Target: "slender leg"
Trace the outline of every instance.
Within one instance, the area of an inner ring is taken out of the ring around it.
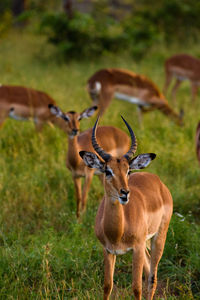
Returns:
[[[167,90],[170,84],[173,77],[172,73],[166,71],[166,75],[164,76],[166,76],[165,83],[163,89],[163,93],[166,94],[167,92]]]
[[[99,106],[99,115],[103,115],[110,104],[112,100],[114,92],[113,91],[111,87],[111,89],[107,88],[106,89],[102,91],[99,97],[98,108]]]
[[[172,89],[171,93],[171,97],[174,103],[175,100],[176,92],[182,81],[180,79],[176,79],[176,81]]]
[[[78,219],[80,216],[80,212],[81,196],[81,178],[73,178],[75,187],[76,199],[77,204],[76,213]]]
[[[2,127],[4,122],[5,118],[1,118],[0,116],[0,129]]]
[[[108,300],[110,295],[112,291],[113,285],[113,279],[115,263],[116,259],[116,255],[115,255],[108,253],[104,248],[104,295],[103,299],[106,300]]]
[[[98,177],[102,184],[104,184],[104,176],[105,175],[101,174],[99,175],[98,176]]]
[[[132,269],[133,274],[132,275],[133,279],[132,286],[134,294],[135,300],[141,300],[142,298],[142,275],[144,263],[145,255],[145,243],[137,246],[138,247],[134,249],[133,254],[133,271]]]
[[[192,84],[192,83],[191,81],[191,86],[192,100],[194,103],[195,98],[197,95],[198,90],[198,86],[196,84]]]
[[[40,121],[35,121],[37,122],[33,122],[35,123],[35,127],[38,132],[41,132],[43,128],[44,122]]]
[[[142,125],[142,110],[141,106],[137,106],[138,118],[139,124],[141,128]]]
[[[148,300],[152,300],[157,286],[157,273],[158,265],[163,253],[166,237],[167,232],[165,227],[165,229],[164,230],[160,230],[160,231],[157,235],[152,238],[151,257],[150,272],[148,282]]]
[[[92,169],[87,168],[89,167],[85,167],[85,180],[83,188],[82,201],[81,200],[82,207],[82,211],[84,212],[86,208],[87,199],[88,193],[91,183],[94,172],[94,170]]]
[[[150,272],[150,255],[147,249],[145,249],[144,265],[144,266],[145,282],[147,286],[148,284],[148,280]]]
[[[143,288],[143,290],[144,296],[143,297],[147,298],[148,284],[148,280],[150,272],[150,255],[147,248],[145,250],[144,264],[143,269],[145,277],[145,288]]]
[[[1,128],[6,118],[8,117],[9,111],[4,111],[1,107],[0,110],[0,126]]]

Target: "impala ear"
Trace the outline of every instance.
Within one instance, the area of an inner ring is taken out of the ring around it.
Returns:
[[[98,107],[97,106],[93,106],[85,110],[80,114],[79,119],[80,120],[84,118],[88,118],[92,116],[94,114]]]
[[[97,155],[91,152],[84,151],[80,151],[79,154],[83,160],[86,165],[91,168],[95,168],[102,172],[103,174],[104,170],[104,165],[105,165],[97,156]]]
[[[67,121],[68,121],[70,120],[68,116],[63,113],[60,108],[52,104],[49,104],[48,106],[52,114],[56,116],[57,117],[62,118]]]
[[[142,169],[148,166],[152,160],[154,160],[156,156],[156,154],[152,153],[147,153],[145,154],[141,154],[133,158],[129,163],[130,170],[133,170]]]

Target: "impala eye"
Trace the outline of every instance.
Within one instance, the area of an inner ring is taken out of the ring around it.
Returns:
[[[110,170],[106,169],[105,171],[105,175],[108,177],[114,176],[113,175],[113,174]]]

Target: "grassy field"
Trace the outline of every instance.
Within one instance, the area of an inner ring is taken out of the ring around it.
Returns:
[[[94,221],[98,205],[104,191],[98,179],[94,178],[90,191],[87,210],[81,223],[77,222],[75,212],[76,208],[72,178],[65,165],[67,142],[65,134],[57,128],[45,127],[42,133],[36,133],[32,122],[18,122],[14,120],[7,120],[0,132],[0,225],[0,299],[102,299],[103,259],[101,246],[94,235]],[[162,287],[165,299],[200,299],[200,169],[196,158],[194,141],[196,127],[199,120],[200,102],[198,97],[195,104],[191,105],[189,84],[185,82],[178,92],[174,110],[179,111],[181,107],[185,110],[184,127],[179,127],[159,112],[152,112],[145,115],[142,129],[138,123],[136,107],[130,104],[114,100],[102,120],[101,124],[113,125],[126,130],[120,118],[121,113],[133,127],[138,140],[138,152],[155,152],[157,157],[146,171],[158,174],[164,183],[169,187],[174,199],[174,212],[168,233],[165,251],[159,266],[158,277]],[[55,49],[47,45],[42,37],[31,34],[13,31],[1,39],[0,49],[1,83],[24,85],[45,91],[53,97],[63,110],[72,110],[81,111],[90,106],[91,102],[85,88],[86,79],[98,69],[104,67],[122,67],[147,75],[162,89],[164,81],[163,61],[175,52],[188,52],[186,48],[175,47],[167,50],[161,46],[150,51],[142,61],[137,62],[129,57],[106,55],[96,61],[82,61],[65,64],[56,56]],[[113,298],[118,299],[131,299],[131,252],[123,256],[118,257],[115,272]],[[81,128],[83,130],[94,125],[95,118],[82,121]],[[195,56],[198,52],[198,48],[194,46],[189,51]]]

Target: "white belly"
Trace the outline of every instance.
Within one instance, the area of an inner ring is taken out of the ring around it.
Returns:
[[[133,248],[119,249],[114,249],[116,250],[106,248],[107,252],[108,252],[115,255],[122,255],[129,251],[133,249]]]
[[[117,92],[115,94],[115,98],[126,101],[131,102],[129,103],[145,106],[149,106],[149,104],[148,104],[144,101],[139,98],[135,97],[125,94]]]

